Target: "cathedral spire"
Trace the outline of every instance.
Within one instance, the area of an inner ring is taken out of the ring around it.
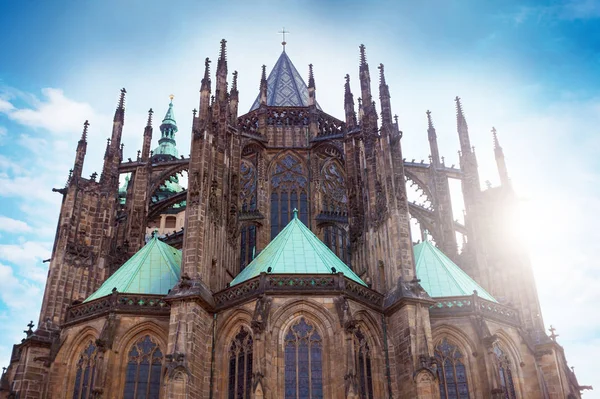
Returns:
[[[371,88],[371,82],[369,68],[368,64],[366,60],[365,48],[364,44],[359,45],[360,55],[360,66],[359,70],[360,78],[361,92],[361,96],[363,103],[364,108],[370,108],[372,103]]]
[[[308,101],[308,105],[311,106],[315,105],[316,101],[315,96],[315,83],[313,71],[313,64],[309,64],[308,91],[309,97]]]
[[[493,126],[491,131],[493,135],[494,147],[495,158],[500,179],[502,187],[506,187],[510,186],[510,182],[505,161],[503,150],[499,142],[496,129]]]
[[[466,154],[472,152],[468,130],[468,126],[464,115],[460,98],[457,95],[455,99],[456,104],[457,120],[457,130],[459,137],[460,145],[462,154]]]
[[[178,129],[174,114],[173,105],[173,101],[174,95],[169,95],[170,101],[168,109],[160,126],[161,136],[158,142],[159,146],[153,150],[153,156],[161,155],[176,158],[178,157],[178,151],[176,147],[175,135],[178,131]]]
[[[380,72],[380,83],[379,87],[381,108],[382,122],[382,126],[388,126],[392,124],[392,117],[390,96],[389,89],[388,85],[386,83],[384,71],[384,65],[380,63],[378,68]]]
[[[210,103],[211,91],[210,66],[210,59],[207,57],[204,64],[205,65],[204,76],[201,83],[199,113],[199,118],[201,121],[205,121],[208,119]]]
[[[120,95],[117,107],[114,115],[113,122],[119,122],[123,123],[124,121],[124,111],[125,99],[126,89],[122,88],[120,92]]]
[[[230,103],[229,101],[230,112],[231,124],[236,125],[238,115],[239,93],[237,88],[237,84],[238,72],[234,70],[233,74],[233,78],[232,87],[230,93]]]
[[[349,74],[346,74],[345,78],[345,82],[344,89],[345,87],[344,104],[347,129],[351,129],[357,125],[355,106],[353,95],[350,88],[350,78]]]
[[[262,70],[260,84],[260,94],[259,92],[260,105],[267,105],[268,86],[267,82],[266,73],[266,65],[262,64]]]
[[[141,155],[142,157],[142,161],[148,161],[150,154],[150,149],[153,131],[152,124],[153,111],[150,107],[148,114],[147,124],[144,130],[143,145]]]
[[[431,111],[427,110],[426,112],[428,123],[428,137],[429,141],[432,160],[433,165],[438,166],[440,162],[439,150],[437,140],[437,136],[435,128],[433,124],[431,115]]]
[[[216,96],[219,101],[224,101],[227,97],[227,68],[226,49],[226,45],[227,41],[223,38],[220,43],[220,53],[219,58],[217,63],[216,82]]]
[[[85,155],[86,155],[87,145],[87,135],[89,123],[87,119],[83,125],[83,129],[82,134],[77,146],[75,163],[74,163],[72,179],[70,180],[75,180],[81,177]]]

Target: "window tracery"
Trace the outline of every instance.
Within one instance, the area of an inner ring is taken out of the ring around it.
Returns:
[[[328,225],[323,227],[324,235],[324,242],[342,261],[348,265],[350,265],[351,256],[350,252],[350,248],[351,248],[347,230],[343,227],[338,225]]]
[[[458,347],[450,343],[445,337],[435,348],[435,354],[438,364],[438,374],[441,399],[469,399],[468,384],[465,366],[463,362],[463,356]]]
[[[128,354],[128,361],[126,369],[126,374],[123,399],[159,399],[161,380],[161,373],[163,358],[162,352],[156,343],[155,344],[148,334],[134,344]]]
[[[371,352],[366,337],[358,327],[354,334],[354,340],[356,361],[358,377],[360,399],[374,399],[371,359]]]
[[[288,154],[276,162],[271,177],[271,206],[270,210],[271,214],[271,240],[286,226],[293,216],[292,215],[294,209],[299,209],[298,217],[304,224],[308,225],[308,201],[307,192],[308,180],[302,163],[295,157],[290,154]]]
[[[253,340],[251,334],[242,326],[239,333],[234,338],[230,346],[229,353],[229,372],[228,399],[251,399],[252,368],[253,356]]]
[[[511,362],[509,358],[506,354],[501,346],[496,342],[493,347],[493,350],[498,367],[499,377],[501,386],[503,390],[503,394],[505,399],[516,399],[517,397],[512,375],[512,366]]]
[[[96,364],[98,352],[97,347],[94,342],[90,341],[87,347],[83,350],[77,363],[77,368],[74,386],[73,397],[75,399],[87,399],[92,397],[92,391],[96,374]]]
[[[242,211],[253,211],[257,209],[257,170],[255,164],[249,160],[243,158],[240,165],[240,193],[241,207]]]
[[[285,399],[323,399],[322,361],[322,338],[315,328],[302,317],[300,320],[290,327],[284,339],[285,383]]]
[[[339,163],[331,159],[330,161],[326,162],[322,170],[322,178],[323,210],[325,212],[343,214],[347,213],[348,198],[345,178],[345,174]]]
[[[247,225],[241,229],[240,236],[241,243],[240,256],[240,272],[254,259],[256,251],[257,225]]]

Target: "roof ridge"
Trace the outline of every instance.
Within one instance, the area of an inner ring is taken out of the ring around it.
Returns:
[[[124,286],[128,289],[134,278],[137,274],[141,268],[144,262],[148,256],[152,248],[149,244],[153,246],[156,242],[153,240],[159,240],[155,235],[147,244],[142,247],[142,250],[146,250],[142,253],[138,252],[134,256],[138,254],[142,255],[141,260],[137,264],[134,270],[134,272],[129,274],[129,278]],[[126,262],[126,263],[132,260],[133,256]],[[115,272],[113,275],[117,274]]]
[[[277,264],[280,257],[283,252],[283,248],[287,242],[288,242],[291,235],[290,232],[285,231],[291,226],[291,223],[288,223],[288,224],[280,233],[286,232],[286,235],[287,236],[282,236],[282,239],[285,238],[285,241],[282,241],[282,244],[278,247],[276,252],[275,253],[273,258],[272,263]],[[274,242],[277,238],[277,237],[269,243],[269,245]]]
[[[174,263],[173,254],[167,251],[166,250],[163,246],[163,245],[167,247],[172,248],[171,246],[157,239],[158,243],[158,248],[163,258],[166,262],[172,275],[177,279],[178,279],[178,277],[174,269]]]

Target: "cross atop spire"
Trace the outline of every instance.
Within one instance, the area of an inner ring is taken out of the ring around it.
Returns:
[[[292,32],[290,32],[285,30],[285,27],[283,27],[281,31],[277,32],[280,34],[282,34],[282,41],[281,43],[283,47],[283,51],[285,52],[285,47],[287,43],[285,39],[285,35]]]

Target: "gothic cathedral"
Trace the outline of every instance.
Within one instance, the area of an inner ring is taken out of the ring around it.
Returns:
[[[379,103],[375,103],[365,48],[361,44],[358,74],[361,89],[356,103],[346,74],[343,121],[323,111],[318,103],[312,64],[306,84],[284,49],[269,75],[263,65],[259,93],[249,111],[238,117],[237,71],[228,76],[226,41],[222,40],[213,83],[207,57],[201,85],[199,107],[193,114],[190,157],[179,156],[176,146],[177,125],[172,99],[161,125],[159,146],[151,151],[153,114],[150,109],[138,158],[123,160],[121,138],[125,117],[125,89],[121,90],[101,174],[82,177],[89,125],[86,121],[66,187],[55,189],[63,198],[39,322],[13,350],[9,366],[0,379],[0,398],[253,399],[455,399],[502,398],[509,399],[582,398],[580,386],[553,334],[546,335],[527,250],[503,227],[517,203],[495,130],[494,149],[502,185],[482,190],[461,99],[456,98],[457,130],[460,143],[460,168],[446,166],[440,155],[431,113],[427,111],[430,162],[407,161],[402,154],[402,134],[394,117],[383,65],[379,64]],[[465,223],[454,221],[448,179],[460,179],[465,208]],[[426,202],[408,201],[409,187],[417,187]],[[465,237],[459,251],[456,235]],[[187,188],[183,188],[182,174],[187,174]]]

